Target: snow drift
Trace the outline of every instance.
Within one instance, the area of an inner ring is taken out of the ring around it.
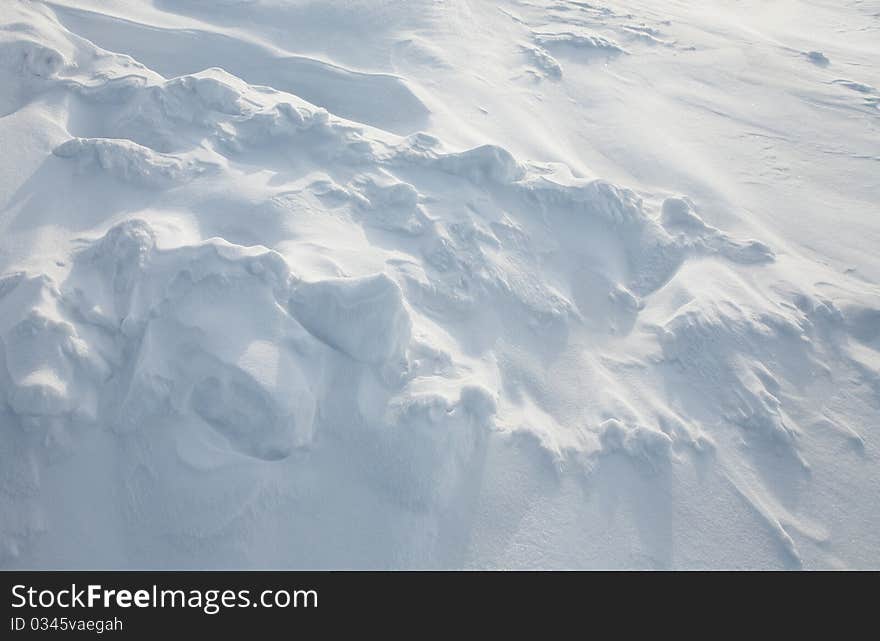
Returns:
[[[732,101],[739,80],[722,70],[700,94],[693,84],[725,38],[743,46],[744,33],[706,29],[698,12],[665,17],[665,3],[495,3],[111,2],[13,2],[0,29],[0,137],[7,152],[0,177],[0,563],[5,567],[861,567],[877,565],[878,465],[874,432],[880,412],[880,270],[866,245],[879,231],[868,213],[880,194],[860,171],[878,157],[853,153],[850,191],[841,184],[844,164],[818,167],[822,197],[853,213],[834,250],[801,229],[808,194],[785,183],[777,149],[750,171],[751,133],[730,133],[730,123],[797,139],[774,119]],[[790,109],[829,109],[841,146],[861,144],[850,120],[858,114],[876,144],[878,115],[869,84],[834,79],[821,90],[789,86]],[[685,117],[712,145],[661,138],[638,104],[652,101],[652,118]],[[791,143],[783,162],[807,166],[827,151]],[[641,64],[653,65],[658,87],[635,90]],[[779,64],[801,69],[803,57],[781,46]],[[869,54],[837,43],[832,60]],[[753,70],[759,84],[780,79],[776,70]],[[828,127],[828,118],[811,112],[810,126]],[[834,63],[802,74],[837,74]],[[609,173],[596,178],[588,160]]]

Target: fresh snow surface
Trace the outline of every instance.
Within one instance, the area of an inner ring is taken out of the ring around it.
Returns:
[[[880,5],[877,0],[590,0],[2,0],[0,24],[0,568],[863,568],[880,566]]]

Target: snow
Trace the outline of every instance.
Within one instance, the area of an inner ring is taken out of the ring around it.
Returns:
[[[873,2],[808,0],[677,3],[646,1],[476,0],[10,0],[0,15],[0,513],[0,568],[869,568],[880,564],[880,218],[880,7]]]

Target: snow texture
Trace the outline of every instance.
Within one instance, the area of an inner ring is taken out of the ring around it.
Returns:
[[[9,0],[0,16],[0,477],[0,568],[866,568],[880,565],[880,164],[880,25],[870,3],[803,0],[694,3],[429,0],[228,0]]]

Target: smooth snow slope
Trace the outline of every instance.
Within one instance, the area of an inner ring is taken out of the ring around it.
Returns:
[[[880,560],[880,2],[869,0],[564,1],[560,0],[6,0],[0,12],[0,559],[1,567],[772,568],[878,567]]]

